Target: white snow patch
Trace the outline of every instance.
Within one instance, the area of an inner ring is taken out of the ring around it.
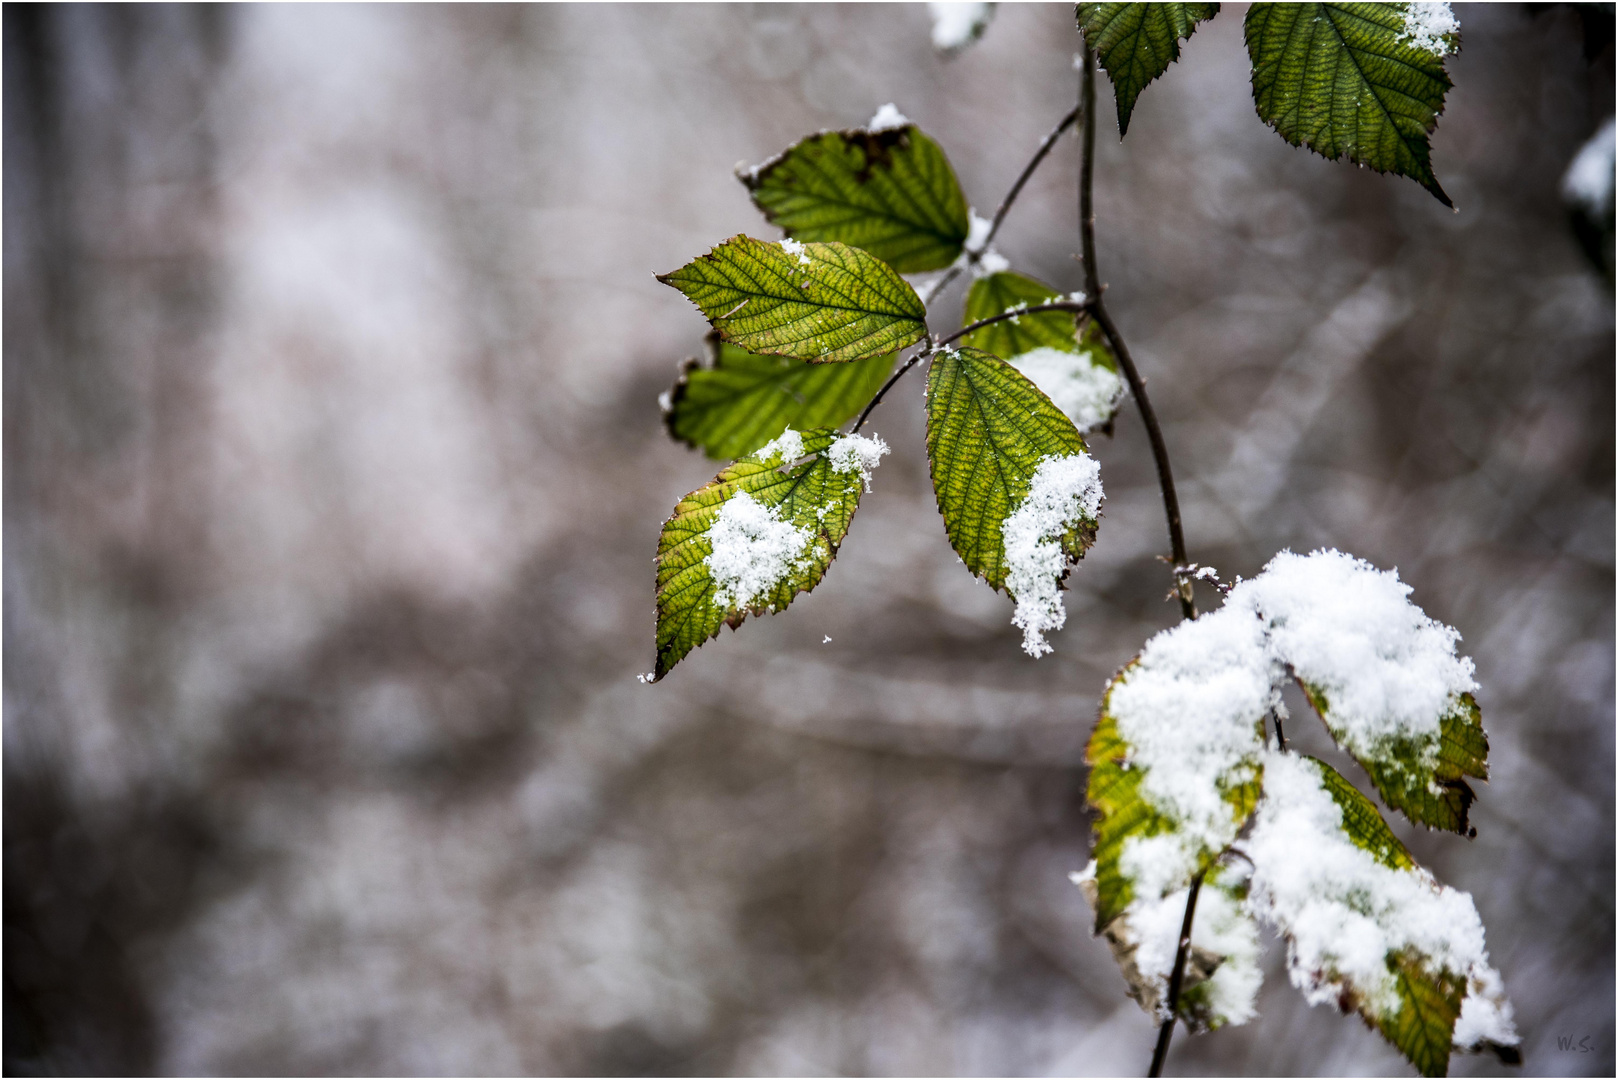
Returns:
[[[1351,842],[1343,831],[1341,809],[1323,786],[1318,763],[1287,752],[1265,752],[1264,790],[1251,835],[1239,845],[1254,865],[1248,908],[1287,934],[1289,976],[1311,1005],[1338,1002],[1344,988],[1352,988],[1375,1014],[1387,1015],[1400,1009],[1396,977],[1387,966],[1388,956],[1411,948],[1437,968],[1487,986],[1490,980],[1482,923],[1469,895],[1437,883],[1424,869],[1399,870],[1388,867]],[[1471,1024],[1516,1040],[1499,1008],[1488,1018],[1487,994],[1473,1007]]]
[[[1569,166],[1561,182],[1561,192],[1567,202],[1583,208],[1593,217],[1599,219],[1611,218],[1614,206],[1615,155],[1615,125],[1613,117],[1609,117],[1591,138],[1585,142]]]
[[[1053,651],[1044,638],[1045,631],[1059,629],[1065,624],[1065,610],[1058,587],[1068,560],[1060,544],[1062,535],[1085,519],[1094,520],[1103,496],[1098,463],[1085,452],[1072,455],[1046,457],[1038,464],[1025,499],[1003,520],[1002,537],[1008,568],[1006,588],[1017,601],[1012,623],[1024,630],[1024,651],[1035,658]]]
[[[1485,964],[1475,964],[1468,979],[1468,990],[1453,1032],[1452,1045],[1463,1050],[1479,1050],[1488,1042],[1509,1047],[1520,1041],[1513,1022],[1513,1007],[1506,998],[1502,981],[1498,972]]]
[[[1111,418],[1125,390],[1124,382],[1117,373],[1095,361],[1093,349],[1078,353],[1067,352],[1049,347],[1041,347],[1009,358],[1008,362],[1043,391],[1057,408],[1070,418],[1082,434],[1104,424]]]
[[[993,17],[995,7],[994,3],[972,2],[930,2],[928,6],[932,19],[932,42],[935,48],[944,51],[958,51],[979,37]]]
[[[1273,558],[1258,578],[1238,584],[1227,597],[1226,606],[1240,605],[1258,613],[1268,626],[1271,648],[1305,682],[1325,692],[1331,726],[1345,748],[1359,757],[1381,757],[1390,740],[1411,738],[1428,743],[1436,754],[1441,720],[1460,694],[1477,689],[1472,660],[1455,655],[1459,632],[1432,619],[1407,600],[1411,590],[1394,571],[1380,571],[1367,563],[1333,549],[1301,556],[1285,551]]]
[[[997,273],[1004,272],[1010,268],[1009,260],[1000,254],[992,247],[980,254],[972,266],[974,277],[982,277]]]
[[[834,473],[858,472],[865,489],[869,493],[872,472],[879,463],[881,457],[890,452],[887,444],[878,436],[867,437],[852,434],[838,437],[824,453]]]
[[[805,549],[814,538],[813,530],[781,520],[776,508],[764,506],[745,491],[739,491],[725,503],[707,533],[713,550],[704,560],[716,585],[714,604],[728,610],[749,608],[757,598],[770,592],[800,564]]]
[[[779,436],[756,451],[751,456],[761,462],[768,462],[774,458],[779,458],[782,465],[797,461],[805,455],[804,445],[801,433],[788,427]]]
[[[963,246],[968,253],[980,253],[983,249],[987,242],[992,228],[992,220],[984,218],[978,215],[974,208],[969,213],[969,232]]]
[[[672,392],[669,390],[663,390],[658,397],[658,402],[660,409],[664,414],[672,411]]]
[[[898,129],[908,125],[912,122],[897,109],[893,103],[887,103],[880,107],[876,113],[866,125],[866,129],[871,132]]]
[[[637,674],[638,681],[642,684],[649,684],[656,682],[656,676],[655,671]]]
[[[1196,871],[1200,851],[1219,851],[1234,840],[1238,825],[1219,788],[1253,771],[1261,745],[1257,729],[1278,695],[1275,686],[1281,674],[1267,647],[1262,623],[1248,610],[1230,605],[1155,635],[1109,693],[1105,707],[1116,723],[1119,736],[1131,746],[1130,765],[1143,771],[1140,796],[1176,824],[1175,832],[1127,841],[1119,865],[1135,882],[1136,896],[1157,896],[1186,882]]]
[[[1208,1004],[1212,1013],[1232,1025],[1244,1024],[1257,1015],[1256,1003],[1263,976],[1260,964],[1262,951],[1257,924],[1247,913],[1242,903],[1228,891],[1217,887],[1204,887],[1200,894],[1192,935],[1192,947],[1203,948],[1224,958],[1208,981]],[[1232,877],[1235,867],[1223,867],[1218,872],[1221,882]]]
[[[1413,2],[1403,5],[1404,24],[1399,40],[1440,58],[1455,52],[1454,36],[1460,28],[1448,2]]]
[[[778,244],[789,254],[796,255],[800,264],[810,265],[811,261],[806,253],[804,245],[800,242],[791,238],[783,238]]]

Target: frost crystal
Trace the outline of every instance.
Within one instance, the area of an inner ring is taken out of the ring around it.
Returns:
[[[1405,4],[1403,14],[1404,24],[1399,40],[1416,48],[1426,51],[1439,58],[1449,55],[1455,51],[1454,36],[1460,27],[1448,3],[1414,2]]]
[[[1561,183],[1562,195],[1566,201],[1585,210],[1593,217],[1599,219],[1610,219],[1614,206],[1615,154],[1615,133],[1614,118],[1609,117],[1592,137],[1582,146],[1565,173]]]
[[[1300,680],[1324,692],[1333,729],[1346,749],[1358,756],[1374,756],[1389,740],[1413,738],[1428,743],[1436,753],[1441,721],[1459,695],[1476,689],[1471,659],[1455,655],[1459,632],[1432,619],[1407,600],[1411,590],[1394,571],[1386,572],[1334,549],[1301,556],[1285,551],[1273,558],[1259,577],[1235,586],[1226,605],[1243,605],[1258,613],[1268,624],[1272,650],[1287,662]]]
[[[1086,520],[1093,521],[1103,496],[1098,464],[1085,452],[1072,455],[1046,457],[1038,464],[1026,497],[1003,522],[1002,536],[1008,570],[1006,588],[1017,602],[1012,624],[1024,630],[1024,651],[1035,658],[1053,651],[1044,638],[1045,631],[1059,629],[1065,624],[1065,610],[1058,590],[1068,559],[1060,544],[1063,535]]]
[[[889,447],[879,436],[865,437],[852,434],[837,438],[824,453],[834,473],[845,473],[857,471],[866,492],[870,491],[871,474],[883,455],[889,453]]]
[[[804,550],[814,538],[814,531],[781,520],[777,510],[761,504],[745,491],[737,493],[723,505],[707,534],[713,550],[704,560],[716,587],[713,603],[728,611],[750,608],[755,600],[768,594],[799,565]]]
[[[897,129],[910,125],[911,121],[899,111],[892,102],[882,105],[866,126],[866,130],[873,132]]]
[[[801,433],[793,430],[789,427],[773,440],[757,450],[750,456],[761,462],[768,462],[773,458],[779,457],[780,463],[787,464],[796,461],[804,456],[805,452]]]
[[[1117,373],[1095,361],[1093,351],[1087,351],[1076,354],[1049,347],[1041,347],[1010,358],[1008,362],[1043,391],[1057,408],[1072,420],[1082,434],[1107,422],[1112,416],[1125,389],[1123,381]]]
[[[800,264],[810,265],[811,261],[806,253],[803,243],[791,238],[783,238],[778,244],[789,254],[796,255]]]
[[[995,4],[976,2],[932,2],[928,4],[933,23],[931,36],[934,47],[940,50],[951,52],[960,50],[980,36],[994,15]]]
[[[1337,1003],[1348,990],[1364,1002],[1369,1013],[1385,1017],[1401,1008],[1398,975],[1389,968],[1389,958],[1410,950],[1431,973],[1443,971],[1467,980],[1469,990],[1453,1040],[1469,1047],[1485,1039],[1509,1046],[1517,1041],[1496,975],[1488,965],[1483,926],[1469,895],[1437,883],[1424,869],[1391,869],[1347,838],[1338,802],[1323,788],[1319,764],[1286,752],[1268,752],[1264,761],[1264,793],[1251,834],[1240,846],[1254,866],[1249,907],[1288,935],[1288,974],[1310,1004]]]

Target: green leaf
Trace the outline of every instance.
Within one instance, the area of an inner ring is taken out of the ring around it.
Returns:
[[[653,678],[660,678],[691,650],[718,634],[721,625],[739,626],[747,615],[782,610],[801,592],[810,590],[823,578],[849,526],[865,485],[858,454],[840,453],[851,443],[873,449],[880,443],[824,429],[789,433],[721,471],[714,481],[683,498],[662,529],[656,560],[657,604],[657,655]],[[716,536],[723,550],[715,564]]]
[[[1265,3],[1251,5],[1245,21],[1245,38],[1252,63],[1254,100],[1259,116],[1292,145],[1306,145],[1332,161],[1346,156],[1350,161],[1414,179],[1447,206],[1453,205],[1431,170],[1429,140],[1451,84],[1442,59],[1454,46],[1453,37],[1437,40],[1435,49],[1420,46],[1407,30],[1406,11],[1415,5],[1388,3]]]
[[[1070,352],[1078,352],[1077,314],[1072,312],[1056,311],[1023,315],[975,330],[961,339],[962,343],[1008,360],[1034,349],[1044,347]],[[968,292],[962,320],[968,324],[1003,313],[1020,305],[1028,307],[1067,299],[1054,289],[1034,279],[1011,272],[999,272],[977,278]]]
[[[1005,588],[1009,571],[1003,539],[1003,522],[1027,497],[1036,471],[1047,458],[1087,454],[1085,442],[1070,420],[1053,406],[1045,394],[1003,360],[974,348],[944,349],[933,358],[927,386],[927,450],[935,493],[951,543],[969,569],[998,589]],[[1059,540],[1067,560],[1079,559],[1094,538],[1096,523],[1092,519],[1073,526]]]
[[[1077,315],[1067,312],[1039,312],[991,324],[961,338],[964,343],[1003,358],[1037,385],[1082,433],[1097,429],[1109,430],[1125,388],[1118,365],[1097,324],[1086,318],[1076,330]],[[1033,306],[1062,299],[1053,289],[1034,279],[1003,271],[976,279],[968,294],[963,319],[969,324],[1021,306]]]
[[[1076,6],[1078,25],[1114,85],[1121,138],[1126,133],[1133,107],[1143,88],[1166,71],[1170,63],[1178,59],[1180,39],[1187,39],[1195,32],[1198,23],[1212,18],[1219,11],[1219,3],[1081,3]]]
[[[914,343],[926,335],[925,308],[913,289],[891,267],[862,250],[837,243],[776,244],[737,235],[682,268],[657,279],[680,290],[699,307],[724,339],[754,353],[793,357],[815,363],[847,362],[886,354]]]
[[[766,218],[800,241],[836,241],[864,249],[904,274],[946,268],[959,256],[969,232],[968,207],[951,166],[940,147],[912,124],[891,129],[831,131],[808,137],[770,161],[737,174]]]
[[[1426,1076],[1446,1075],[1457,1017],[1470,990],[1482,996],[1498,986],[1498,975],[1487,965],[1482,926],[1469,896],[1438,884],[1395,838],[1375,806],[1329,766],[1313,758],[1275,752],[1265,762],[1265,792],[1251,834],[1240,845],[1252,862],[1253,907],[1286,935],[1292,980],[1312,1003],[1326,999],[1358,1012]],[[1355,848],[1372,859],[1356,858]],[[1503,1007],[1503,995],[1491,1007]]]
[[[895,357],[891,354],[840,364],[810,364],[788,357],[755,355],[728,343],[719,346],[713,367],[695,367],[685,372],[670,393],[664,419],[671,435],[721,460],[738,458],[757,449],[789,428],[835,428],[856,415],[879,389],[892,370]]]
[[[1486,780],[1488,743],[1478,705],[1470,692],[1453,697],[1441,718],[1437,737],[1388,739],[1371,746],[1352,745],[1342,721],[1335,714],[1325,690],[1300,680],[1299,685],[1333,736],[1364,767],[1374,786],[1388,805],[1405,813],[1412,820],[1425,826],[1466,835],[1476,835],[1468,820],[1470,807],[1477,796],[1464,777]]]

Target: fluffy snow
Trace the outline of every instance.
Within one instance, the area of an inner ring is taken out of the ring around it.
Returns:
[[[1070,418],[1082,434],[1102,425],[1111,418],[1125,389],[1124,381],[1117,373],[1094,361],[1092,351],[1073,353],[1042,346],[1011,358],[1007,361],[1043,391],[1057,408]]]
[[[1427,743],[1436,754],[1441,720],[1461,693],[1476,689],[1472,660],[1455,655],[1459,632],[1432,619],[1407,600],[1411,590],[1394,571],[1380,571],[1365,562],[1333,549],[1301,556],[1285,551],[1273,558],[1259,577],[1237,585],[1226,598],[1226,606],[1241,605],[1259,613],[1268,626],[1272,650],[1305,682],[1324,691],[1329,707],[1328,721],[1340,743],[1359,757],[1381,757],[1391,739],[1409,739]]]
[[[792,238],[783,238],[778,244],[789,254],[796,255],[800,264],[809,265],[811,262],[802,243]]]
[[[877,132],[905,127],[912,122],[899,111],[892,102],[882,105],[866,126],[867,131]]]
[[[1209,980],[1208,1004],[1212,1013],[1233,1026],[1245,1023],[1257,1015],[1256,1000],[1262,984],[1261,947],[1257,925],[1240,900],[1216,880],[1201,890],[1192,933],[1192,947],[1206,949],[1224,958]],[[1226,867],[1217,872],[1221,879],[1232,878],[1234,868]],[[1179,904],[1183,916],[1183,897]]]
[[[725,502],[707,534],[713,549],[704,561],[716,586],[715,605],[728,610],[745,609],[770,592],[798,566],[806,549],[814,538],[813,530],[781,520],[776,509],[762,505],[746,492],[741,490]]]
[[[1459,29],[1457,21],[1448,3],[1413,2],[1403,5],[1404,26],[1398,40],[1442,58],[1454,52],[1453,36]]]
[[[1563,176],[1561,190],[1565,201],[1584,209],[1593,217],[1599,219],[1609,218],[1613,214],[1615,167],[1615,133],[1614,118],[1609,117],[1592,137],[1583,145]]]
[[[1348,988],[1365,1001],[1368,1012],[1385,1017],[1401,1009],[1396,977],[1387,967],[1388,955],[1412,948],[1436,968],[1487,986],[1498,978],[1488,966],[1483,927],[1470,896],[1437,883],[1424,869],[1394,870],[1347,840],[1338,805],[1322,785],[1319,764],[1291,753],[1266,752],[1264,792],[1251,834],[1239,846],[1254,866],[1248,907],[1256,914],[1277,926],[1287,937],[1289,978],[1311,1004],[1337,1003]],[[1485,1029],[1496,1042],[1516,1042],[1508,1016],[1489,1002],[1486,991],[1468,1013],[1466,1037]]]
[[[889,447],[879,436],[866,437],[852,434],[838,437],[824,453],[834,473],[845,473],[857,471],[866,491],[870,492],[871,473],[879,463],[881,457],[889,452]]]
[[[782,465],[794,462],[805,455],[802,434],[788,427],[779,436],[756,451],[750,456],[761,462],[768,462],[775,458],[779,458]]]
[[[978,2],[930,2],[928,6],[932,19],[932,42],[935,48],[945,51],[956,51],[964,47],[980,36],[994,15],[994,4]]]
[[[669,390],[665,390],[659,393],[658,400],[659,408],[664,413],[672,412],[672,392]]]
[[[1241,881],[1229,866],[1213,870],[1200,893],[1192,934],[1192,947],[1222,958],[1208,982],[1208,1007],[1211,1015],[1238,1026],[1256,1015],[1256,997],[1262,983],[1261,950],[1257,924],[1229,888]],[[1163,897],[1136,896],[1116,922],[1107,928],[1108,935],[1119,938],[1140,981],[1150,988],[1159,1014],[1163,1011],[1189,889],[1184,887]],[[1069,874],[1069,879],[1090,895],[1092,902],[1097,864],[1093,859],[1082,872]]]
[[[1120,867],[1135,881],[1137,895],[1159,895],[1190,880],[1202,851],[1220,851],[1234,839],[1239,824],[1218,789],[1252,776],[1262,747],[1260,724],[1279,695],[1275,688],[1279,672],[1266,644],[1263,625],[1250,611],[1231,605],[1155,635],[1109,693],[1104,706],[1131,749],[1130,765],[1142,770],[1140,797],[1177,824],[1175,832],[1128,840],[1120,856]]]
[[[1097,462],[1085,452],[1067,456],[1049,455],[1038,464],[1027,495],[1002,523],[1002,537],[1008,569],[1006,588],[1017,602],[1012,624],[1024,630],[1024,651],[1035,658],[1053,651],[1043,633],[1063,627],[1066,612],[1058,589],[1068,561],[1060,543],[1063,535],[1084,520],[1094,520],[1103,495]]]
[[[1520,1040],[1513,1023],[1513,1008],[1505,996],[1503,984],[1498,972],[1483,963],[1473,967],[1468,983],[1468,991],[1454,1029],[1452,1044],[1461,1050],[1479,1050],[1488,1042],[1504,1046],[1516,1045]]]
[[[963,246],[968,253],[980,253],[987,242],[992,228],[992,220],[981,217],[976,213],[975,209],[970,209],[969,214],[969,232]]]

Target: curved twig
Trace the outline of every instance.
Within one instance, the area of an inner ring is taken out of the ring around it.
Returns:
[[[1000,204],[991,220],[990,227],[979,248],[974,251],[964,251],[965,263],[958,261],[930,286],[923,302],[928,305],[954,280],[961,274],[965,266],[976,265],[990,246],[1009,210],[1030,178],[1064,132],[1075,123],[1082,110],[1076,106],[1045,137]]]

